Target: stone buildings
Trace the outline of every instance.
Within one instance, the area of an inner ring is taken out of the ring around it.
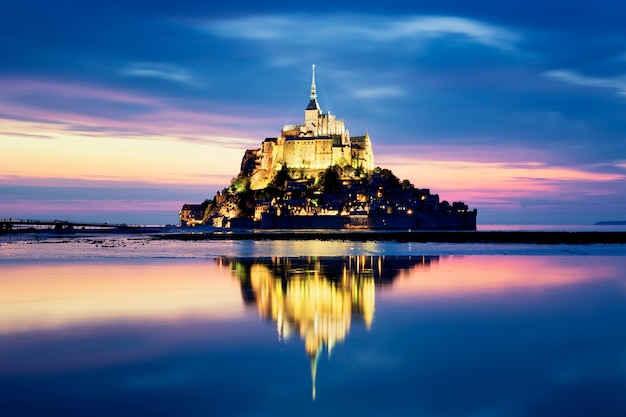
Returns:
[[[179,226],[193,226],[197,225],[202,224],[205,212],[207,206],[206,202],[201,204],[191,204],[185,203],[182,208],[179,212]]]
[[[369,172],[374,168],[374,157],[370,138],[368,132],[364,135],[351,137],[349,132],[345,127],[344,121],[329,113],[323,113],[317,99],[315,79],[315,65],[313,65],[310,100],[305,110],[303,123],[294,125],[289,124],[283,126],[279,137],[267,138],[263,141],[261,148],[254,151],[256,155],[256,169],[251,182],[251,189],[261,189],[266,187],[273,174],[285,166],[290,169],[302,170],[306,176],[315,177],[318,172],[332,166],[338,165],[342,167],[349,166]]]
[[[181,225],[208,224],[217,227],[299,229],[330,229],[353,228],[385,229],[476,230],[476,210],[471,211],[464,203],[458,202],[451,205],[446,201],[439,202],[439,195],[431,195],[428,189],[417,189],[407,180],[401,181],[388,169],[374,168],[374,156],[369,135],[351,136],[343,121],[328,113],[323,113],[317,99],[314,66],[313,67],[310,100],[304,112],[304,121],[300,124],[283,126],[279,137],[264,139],[261,148],[245,150],[238,176],[231,181],[231,186],[215,196],[199,221],[199,213],[194,213],[190,205],[184,206],[180,214]]]

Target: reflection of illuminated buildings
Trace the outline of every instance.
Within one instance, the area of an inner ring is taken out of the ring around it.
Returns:
[[[261,316],[276,322],[279,339],[286,339],[296,331],[304,341],[305,348],[311,360],[312,396],[316,396],[316,375],[317,365],[321,352],[326,349],[329,355],[336,343],[343,341],[349,331],[353,315],[363,320],[367,329],[371,327],[374,315],[376,286],[391,282],[401,270],[407,269],[419,264],[429,264],[432,258],[420,257],[349,256],[351,257],[323,258],[312,257],[300,258],[224,259],[237,274],[241,281],[243,301],[256,304]]]

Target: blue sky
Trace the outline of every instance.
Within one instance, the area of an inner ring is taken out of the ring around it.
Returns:
[[[626,4],[617,1],[591,2],[527,2],[510,4],[499,2],[425,1],[414,4],[370,2],[319,3],[309,7],[293,3],[128,1],[123,3],[62,1],[23,1],[4,4],[0,22],[0,128],[0,217],[56,217],[151,223],[176,223],[179,206],[211,197],[237,174],[243,150],[259,146],[263,138],[278,135],[283,124],[300,122],[308,100],[311,64],[315,64],[320,105],[345,121],[352,134],[371,133],[377,165],[390,168],[400,176],[451,201],[462,200],[479,210],[479,223],[585,223],[626,218],[626,14]]]

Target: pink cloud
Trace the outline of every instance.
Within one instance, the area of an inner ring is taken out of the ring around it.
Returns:
[[[130,212],[134,211],[149,212],[158,212],[169,211],[176,214],[184,202],[176,201],[158,201],[122,200],[78,200],[48,200],[40,202],[35,202],[32,200],[15,200],[7,202],[0,202],[0,212],[7,213],[17,213],[12,217],[17,217],[21,213],[30,213],[40,215],[45,215],[52,212],[63,213],[88,212],[104,211],[111,212]]]
[[[266,115],[245,116],[252,113],[251,109],[236,107],[229,107],[219,104],[220,112],[210,111],[187,111],[176,108],[174,104],[163,99],[91,85],[77,84],[18,78],[0,80],[0,88],[3,92],[3,97],[0,101],[0,113],[14,116],[14,124],[20,121],[29,125],[32,132],[4,126],[3,134],[21,136],[25,134],[47,136],[45,132],[53,130],[58,134],[105,137],[114,138],[144,138],[199,141],[229,146],[247,146],[258,145],[265,136],[278,133],[281,123],[278,119]],[[86,114],[78,101],[75,110],[65,110],[49,106],[45,108],[32,104],[26,104],[22,98],[33,94],[49,98],[82,99],[87,98],[120,105],[139,105],[145,107],[146,111],[120,118]]]

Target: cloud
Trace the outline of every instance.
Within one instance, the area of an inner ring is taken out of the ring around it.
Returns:
[[[114,102],[121,104],[130,104],[148,106],[156,104],[156,100],[148,97],[135,94],[124,90],[100,86],[94,84],[73,82],[69,82],[58,80],[51,81],[43,78],[5,77],[0,80],[0,87],[3,92],[3,103],[9,97],[15,100],[25,97],[31,97],[35,95],[42,96],[48,96],[78,98],[88,98],[96,100]]]
[[[421,177],[434,173],[432,180],[454,181],[460,184],[481,184],[488,188],[504,182],[536,182],[538,187],[543,183],[557,184],[563,182],[595,183],[618,182],[626,180],[626,172],[599,172],[592,166],[565,166],[549,165],[543,162],[533,161],[519,161],[514,159],[510,161],[501,155],[499,161],[472,161],[471,155],[468,159],[460,151],[454,159],[449,155],[426,150],[420,154],[419,147],[399,147],[399,151],[405,153],[386,153],[377,157],[376,162],[384,166],[406,167],[412,169],[419,165]],[[467,174],[461,176],[457,175],[460,170]]]
[[[36,139],[54,139],[51,136],[42,134],[28,134],[16,132],[8,131],[0,131],[0,136],[13,137],[19,138]],[[0,116],[0,121],[2,118],[2,116]]]
[[[616,90],[618,95],[626,96],[626,75],[624,76],[603,78],[597,77],[590,77],[566,70],[553,70],[545,73],[546,76],[559,80],[566,83],[582,86]]]
[[[418,187],[427,187],[448,201],[464,201],[484,215],[482,222],[497,221],[493,213],[507,212],[510,219],[518,216],[536,222],[554,221],[558,223],[568,222],[597,221],[601,213],[624,211],[624,192],[620,186],[626,179],[626,171],[613,164],[609,167],[589,165],[573,167],[550,165],[533,158],[542,156],[540,152],[516,152],[515,148],[504,154],[489,154],[490,149],[486,147],[487,157],[482,156],[478,147],[465,154],[460,147],[455,153],[454,148],[441,150],[436,147],[401,146],[394,150],[393,147],[382,147],[383,152],[377,153],[375,164],[392,169],[399,178],[407,178]],[[552,213],[564,213],[560,220],[556,214],[549,220],[545,216]],[[572,213],[580,213],[577,219]]]
[[[226,182],[237,171],[244,149],[258,147],[262,138],[277,135],[283,123],[299,123],[308,98],[311,62],[319,65],[318,91],[322,108],[340,116],[355,135],[370,131],[379,163],[384,166],[397,164],[420,185],[441,189],[437,171],[453,171],[457,160],[504,165],[459,166],[459,190],[476,188],[466,173],[477,173],[482,166],[491,176],[480,177],[480,187],[511,180],[518,194],[535,185],[539,191],[578,181],[554,178],[553,165],[581,170],[586,193],[620,181],[585,181],[585,172],[623,173],[624,156],[626,123],[618,96],[626,94],[623,16],[622,10],[578,7],[544,9],[521,7],[515,10],[445,2],[434,8],[415,3],[391,9],[383,4],[335,5],[332,11],[312,9],[293,3],[259,9],[228,4],[132,5],[99,8],[96,20],[90,8],[79,9],[63,1],[30,18],[28,28],[10,14],[0,31],[9,40],[0,63],[0,174],[96,177],[114,172],[112,166],[101,167],[104,153],[116,164],[119,178],[162,178],[158,181],[179,182],[187,175],[197,184],[200,180],[188,171],[220,173],[225,178],[205,180],[211,184]],[[393,153],[386,159],[383,145],[437,145],[428,156],[422,150]],[[412,160],[451,162],[448,167],[416,167],[415,162],[394,159],[397,154]],[[529,160],[541,163],[530,175]],[[521,172],[517,178],[508,178],[514,168]],[[449,192],[450,198],[464,198],[460,194]],[[28,6],[15,5],[26,14]],[[552,169],[543,175],[537,169]]]
[[[228,20],[204,22],[201,26],[206,32],[220,37],[245,39],[259,41],[278,41],[282,43],[305,44],[340,44],[347,41],[374,42],[385,44],[403,40],[427,40],[438,37],[449,36],[461,36],[475,43],[503,50],[512,50],[520,39],[520,35],[510,30],[476,20],[462,17],[445,16],[377,17],[358,15],[336,15],[326,16],[322,19],[301,15],[289,15],[280,17],[264,16],[251,16]],[[315,18],[315,25],[302,24]]]
[[[397,39],[418,36],[431,36],[460,35],[466,37],[474,42],[499,49],[506,50],[512,50],[521,37],[513,31],[467,18],[442,16],[427,16],[423,17],[414,17],[404,20],[397,21],[390,25],[391,29],[390,36]]]
[[[185,177],[177,183],[160,182],[147,180],[141,181],[120,177],[109,179],[86,178],[88,179],[65,178],[5,176],[0,175],[0,193],[3,197],[0,203],[0,213],[7,217],[24,218],[79,220],[142,223],[176,223],[178,211],[184,202],[200,202],[204,199],[212,197],[213,193],[229,183],[230,176],[214,175],[210,177],[204,177],[205,182],[201,184],[185,183]]]
[[[404,92],[398,87],[394,86],[381,86],[379,87],[365,88],[357,89],[353,92],[353,96],[357,98],[371,98],[375,99],[396,97],[403,96]]]
[[[58,139],[66,137],[168,140],[203,143],[238,148],[258,145],[259,127],[266,127],[269,132],[272,123],[279,125],[280,121],[260,114],[254,117],[246,116],[251,112],[221,105],[219,110],[212,109],[211,104],[202,103],[203,107],[192,110],[181,109],[165,98],[155,98],[148,94],[136,93],[89,83],[69,83],[53,80],[14,78],[0,79],[0,89],[5,94],[0,101],[0,116],[3,137],[17,137],[25,139]],[[24,115],[29,115],[29,120],[22,120]]]
[[[156,78],[192,86],[196,86],[200,85],[199,81],[194,78],[188,71],[175,65],[162,63],[131,63],[121,70],[122,75],[145,78]]]

